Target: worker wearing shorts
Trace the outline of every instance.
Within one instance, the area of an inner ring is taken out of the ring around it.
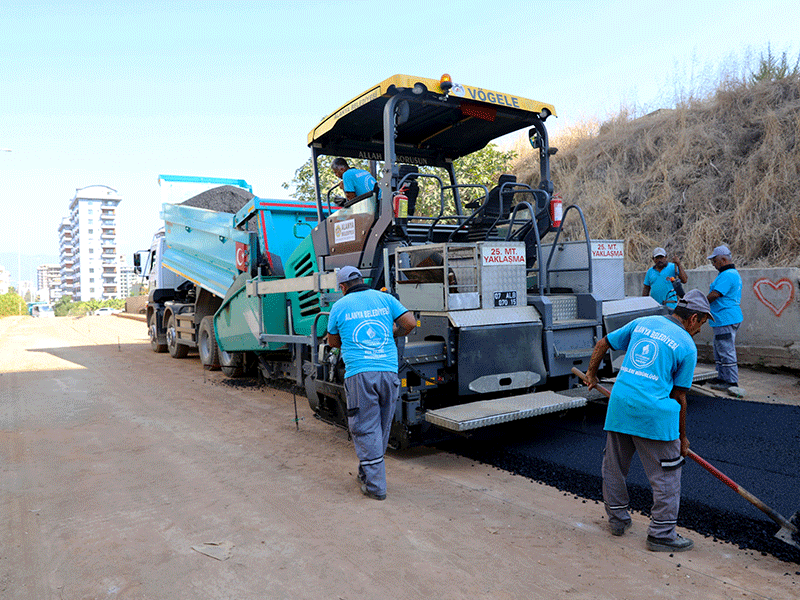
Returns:
[[[612,535],[622,535],[631,525],[626,480],[634,453],[638,453],[653,492],[653,502],[647,540],[648,550],[674,552],[692,549],[693,542],[677,534],[676,529],[681,487],[681,468],[690,447],[685,431],[686,415],[686,391],[691,387],[697,359],[697,348],[692,338],[709,318],[710,309],[706,296],[698,290],[692,290],[679,301],[671,316],[652,316],[636,319],[600,340],[595,347],[586,376],[590,389],[597,385],[597,369],[609,349],[627,351],[610,396],[604,428],[607,432],[607,442],[602,465],[604,503]]]
[[[407,335],[416,325],[416,318],[392,295],[372,289],[364,283],[360,271],[348,265],[337,272],[337,281],[344,294],[331,309],[328,322],[328,344],[333,347],[341,347],[345,368],[345,390],[347,401],[348,426],[359,462],[358,475],[362,493],[371,498],[381,500],[386,499],[387,489],[384,455],[387,447],[399,391],[398,356],[394,338]]]

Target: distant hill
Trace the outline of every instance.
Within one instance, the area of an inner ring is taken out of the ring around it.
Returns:
[[[18,262],[21,268],[22,278],[23,281],[32,281],[35,285],[36,279],[37,267],[44,264],[59,264],[59,257],[56,255],[28,255],[22,254],[19,258],[16,253],[0,253],[0,266],[2,266],[11,273],[11,285],[16,288],[20,279],[18,275]]]
[[[664,246],[670,256],[678,253],[687,269],[709,265],[706,257],[716,245],[727,243],[738,266],[761,267],[800,266],[800,78],[796,72],[785,77],[724,83],[706,99],[632,119],[623,114],[601,126],[595,134],[552,140],[559,152],[552,159],[552,178],[566,205],[577,203],[584,211],[592,238],[623,239],[626,243],[626,270],[642,270],[650,266],[653,247]],[[534,185],[538,184],[538,158],[528,154],[517,165],[518,180]]]

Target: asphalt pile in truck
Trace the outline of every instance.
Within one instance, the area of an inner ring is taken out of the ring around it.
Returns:
[[[563,196],[564,205],[579,204],[585,213],[591,238],[626,240],[626,270],[644,270],[650,266],[653,247],[665,247],[669,255],[678,254],[689,269],[708,265],[707,256],[716,245],[728,243],[738,267],[800,267],[800,217],[795,209],[800,192],[800,103],[800,74],[793,74],[754,81],[755,77],[723,81],[707,98],[678,102],[676,108],[658,110],[637,119],[625,112],[598,127],[561,136],[552,142],[559,150],[552,160],[552,177],[557,191]],[[520,181],[535,185],[538,181],[538,156],[523,156],[516,169]]]
[[[205,209],[220,212],[235,214],[248,202],[255,196],[253,194],[241,188],[235,186],[225,185],[201,193],[181,203],[182,205]]]

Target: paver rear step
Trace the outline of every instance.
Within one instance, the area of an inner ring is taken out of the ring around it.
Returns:
[[[503,398],[478,401],[429,411],[425,412],[425,420],[432,424],[452,431],[464,431],[517,420],[578,407],[586,406],[586,398],[577,398],[565,396],[551,391],[544,391]]]

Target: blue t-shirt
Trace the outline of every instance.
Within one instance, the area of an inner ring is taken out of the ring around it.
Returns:
[[[345,363],[346,377],[369,371],[384,371],[398,373],[398,354],[393,335],[393,322],[408,310],[392,295],[372,289],[350,292],[335,302],[330,312],[327,329],[329,333],[339,335],[342,343],[342,357]]]
[[[372,192],[376,183],[376,179],[367,171],[360,169],[350,168],[343,173],[342,180],[344,184],[343,188],[345,192],[355,192],[357,197],[368,192]]]
[[[736,269],[732,267],[725,269],[720,272],[710,286],[710,291],[716,291],[722,295],[710,303],[711,313],[713,320],[708,323],[713,327],[719,327],[743,322],[743,314],[740,307],[742,288],[742,280]]]
[[[655,440],[671,441],[680,438],[679,424],[680,404],[669,395],[674,387],[690,389],[697,360],[697,348],[691,336],[680,324],[666,316],[650,316],[636,319],[606,336],[614,350],[627,349],[626,355],[612,391],[609,401],[604,429]]]
[[[678,277],[678,267],[673,263],[669,263],[660,272],[651,266],[646,273],[644,280],[644,285],[650,286],[650,296],[654,298],[658,303],[664,305],[666,300],[666,305],[671,309],[675,308],[678,298],[671,282],[666,279],[669,277]]]

